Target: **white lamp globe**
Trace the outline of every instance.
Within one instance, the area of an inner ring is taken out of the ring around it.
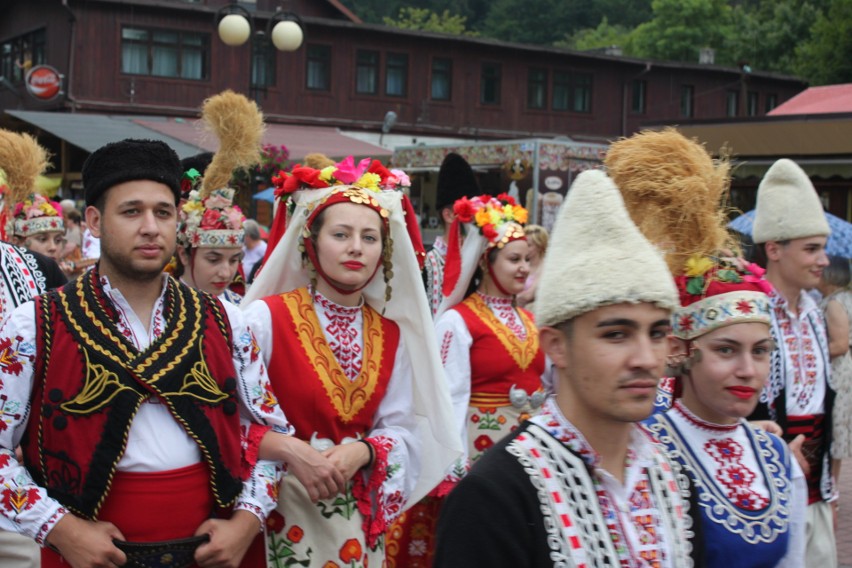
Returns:
[[[301,46],[304,36],[302,29],[296,21],[285,20],[277,23],[273,28],[271,34],[271,38],[272,42],[276,48],[281,51],[295,51]]]
[[[250,24],[244,16],[237,14],[229,14],[222,18],[218,25],[218,34],[223,43],[229,46],[238,46],[244,44],[248,39],[251,33],[251,29]]]

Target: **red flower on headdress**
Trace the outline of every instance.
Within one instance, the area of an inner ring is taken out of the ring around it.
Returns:
[[[490,241],[497,238],[498,234],[497,230],[493,224],[489,223],[482,227],[482,233],[484,237]]]
[[[497,200],[505,204],[513,205],[517,205],[515,199],[508,194],[506,193],[502,193],[497,196]]]
[[[692,330],[693,326],[693,319],[691,315],[685,315],[680,318],[679,325],[681,329],[688,332]]]
[[[200,227],[204,229],[226,229],[225,223],[222,220],[222,215],[220,211],[212,209],[206,209],[201,219]]]
[[[275,196],[280,197],[285,194],[292,193],[303,187],[318,188],[324,188],[329,186],[329,183],[319,178],[321,171],[316,169],[299,165],[295,165],[290,173],[281,171],[278,176],[272,178],[273,183],[276,187]]]
[[[474,205],[467,197],[463,197],[455,202],[453,210],[460,223],[468,223],[472,220],[475,209]]]
[[[391,176],[391,172],[378,160],[373,160],[368,170],[369,173],[373,173],[379,176],[381,181],[380,185],[384,186],[387,179]]]

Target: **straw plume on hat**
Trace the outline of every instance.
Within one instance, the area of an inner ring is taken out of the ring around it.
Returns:
[[[49,157],[48,152],[40,146],[34,137],[24,133],[17,133],[6,130],[0,129],[0,168],[4,172],[8,191],[5,197],[5,204],[10,207],[24,200],[26,196],[34,192],[37,178],[47,169]]]
[[[213,190],[229,186],[233,171],[239,169],[246,169],[261,162],[261,143],[265,128],[263,116],[256,103],[229,89],[204,101],[202,108],[202,117],[206,128],[216,136],[220,144],[219,150],[215,154],[204,175],[201,187],[201,198],[207,197]]]
[[[739,248],[725,227],[727,220],[724,206],[728,198],[730,178],[730,165],[726,157],[714,160],[704,147],[695,140],[687,138],[672,127],[659,131],[644,131],[613,143],[608,151],[604,162],[607,172],[621,192],[627,209],[632,219],[646,237],[666,252],[666,258],[672,273],[680,273],[688,258],[698,253]]]
[[[768,241],[779,241],[816,236],[829,236],[830,230],[820,199],[809,177],[794,161],[787,159],[779,159],[767,171],[758,188],[756,209],[752,236],[755,243],[764,243]]]
[[[570,188],[551,235],[551,244],[543,262],[535,309],[536,323],[540,326],[553,326],[606,305],[647,302],[671,310],[678,306],[678,296],[671,275],[661,254],[642,234],[629,217],[621,195],[612,180],[601,170],[590,170],[581,173]]]

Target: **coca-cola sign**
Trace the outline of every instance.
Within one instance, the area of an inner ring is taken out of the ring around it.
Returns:
[[[41,100],[49,101],[55,98],[61,93],[62,81],[62,77],[58,71],[53,67],[48,65],[38,65],[31,68],[27,74],[25,80],[27,90],[32,96]]]

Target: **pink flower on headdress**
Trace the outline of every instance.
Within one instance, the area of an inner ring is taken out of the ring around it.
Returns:
[[[390,170],[391,176],[389,183],[393,183],[393,185],[401,187],[411,187],[410,177],[403,171],[398,169],[394,169]]]
[[[745,266],[746,271],[751,273],[743,275],[743,280],[753,284],[757,287],[764,293],[771,294],[773,289],[772,284],[767,280],[763,278],[765,271],[763,268],[758,265],[753,263],[750,263]]]
[[[226,215],[228,220],[228,224],[231,229],[238,230],[242,228],[245,218],[242,212],[239,207],[235,206],[226,211]]]
[[[204,205],[209,209],[224,209],[232,204],[232,200],[225,196],[217,193],[213,193],[206,199]]]
[[[361,178],[371,164],[371,159],[367,158],[360,161],[356,168],[353,156],[347,156],[345,159],[336,165],[336,170],[333,177],[343,184],[352,184]]]

